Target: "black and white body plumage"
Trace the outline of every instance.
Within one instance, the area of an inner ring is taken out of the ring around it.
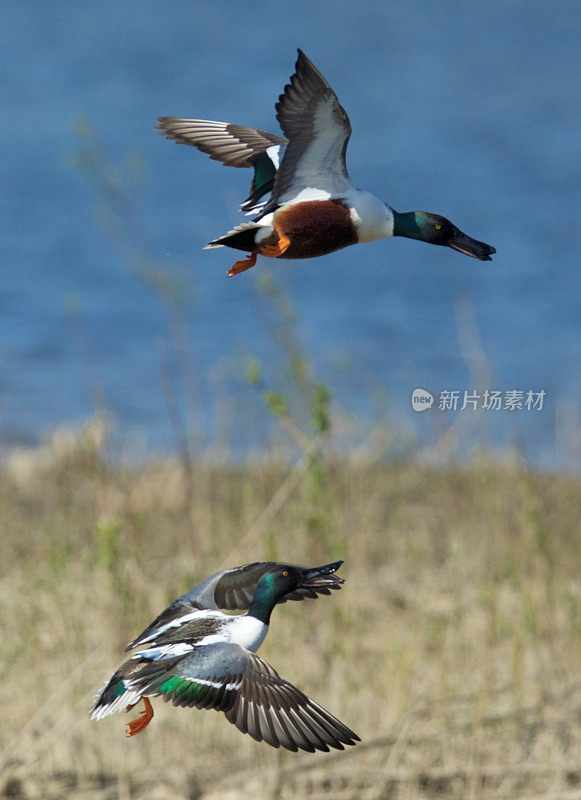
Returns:
[[[100,719],[114,712],[128,709],[143,699],[146,705],[145,719],[130,723],[128,735],[142,731],[154,714],[148,697],[159,696],[175,705],[222,711],[230,722],[259,741],[294,751],[301,749],[311,752],[355,744],[358,738],[349,728],[287,681],[255,653],[266,636],[273,606],[287,599],[301,599],[339,587],[341,580],[334,575],[341,561],[314,569],[268,562],[217,573],[167,608],[129,647],[139,649],[115,673],[99,695],[91,713],[92,719]],[[224,602],[231,607],[248,607],[248,614],[234,616],[225,614],[216,608],[198,608],[197,604],[208,603],[214,605]],[[233,592],[228,598],[222,592]]]

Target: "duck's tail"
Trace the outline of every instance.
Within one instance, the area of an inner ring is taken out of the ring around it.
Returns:
[[[91,719],[99,720],[109,715],[119,711],[125,711],[127,707],[133,705],[139,701],[141,697],[141,691],[136,691],[128,687],[123,675],[121,667],[111,678],[98,695],[96,700],[90,712]]]
[[[265,239],[273,232],[271,227],[250,222],[239,225],[223,236],[209,242],[205,249],[210,249],[225,246],[240,250],[247,252],[254,252],[257,248],[257,233],[261,233],[260,239]]]

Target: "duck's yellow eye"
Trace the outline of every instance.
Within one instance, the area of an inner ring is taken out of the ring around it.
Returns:
[[[286,570],[285,569],[282,573],[283,578],[284,577],[287,577],[289,574],[290,573]]]
[[[436,230],[440,230],[442,227],[442,225],[440,224],[436,224],[435,227]]]

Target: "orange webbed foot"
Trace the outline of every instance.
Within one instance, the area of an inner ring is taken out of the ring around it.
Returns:
[[[143,696],[142,698],[145,708],[137,719],[130,722],[126,732],[127,737],[133,736],[143,731],[147,726],[153,717],[154,715],[153,708],[148,698]],[[136,704],[134,704],[127,707],[127,711],[131,710]]]
[[[246,259],[237,261],[228,271],[227,274],[231,277],[249,269],[255,265],[257,257],[257,253],[251,253]]]
[[[260,249],[260,254],[270,258],[276,258],[281,256],[287,251],[291,244],[290,239],[283,234],[277,231],[278,235],[278,239],[276,243],[272,245],[263,245]]]

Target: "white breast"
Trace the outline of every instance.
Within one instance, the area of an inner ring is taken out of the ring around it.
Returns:
[[[268,631],[269,626],[252,616],[244,615],[236,617],[232,617],[232,621],[224,632],[228,636],[228,640],[233,643],[237,644],[255,653],[262,643]]]
[[[369,192],[355,190],[346,199],[351,209],[351,218],[357,230],[359,242],[368,242],[393,236],[394,219],[391,209],[383,202]]]
[[[259,648],[268,631],[268,626],[252,616],[244,615],[237,616],[223,613],[219,611],[203,611],[205,615],[219,619],[223,623],[219,631],[207,635],[197,642],[195,646],[201,646],[226,642],[235,643],[254,652]]]

